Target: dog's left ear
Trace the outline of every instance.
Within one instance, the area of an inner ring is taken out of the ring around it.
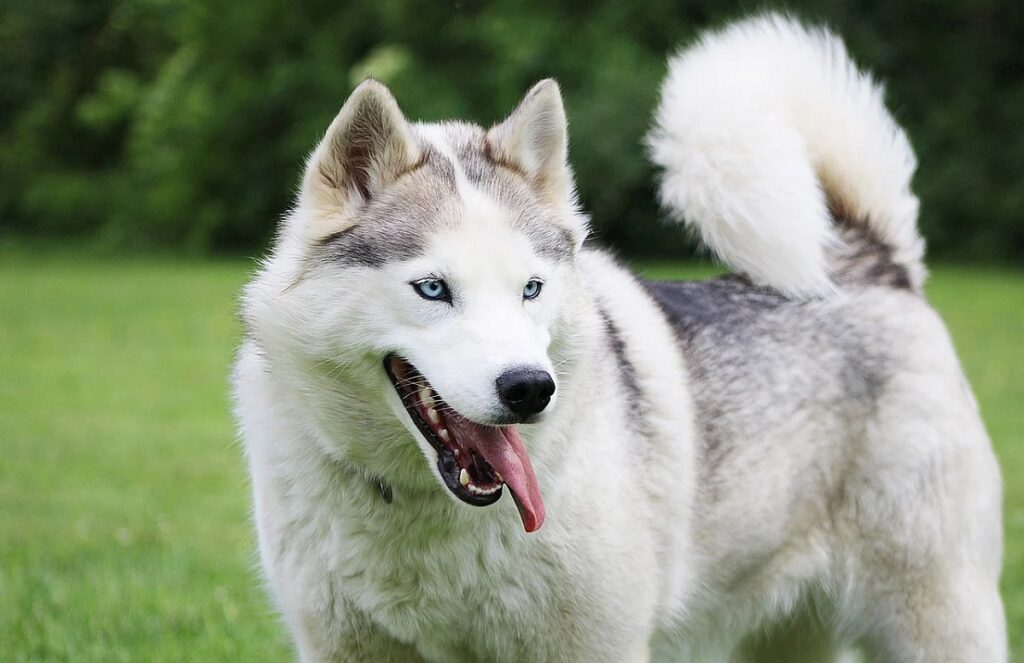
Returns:
[[[561,94],[555,79],[546,79],[533,86],[509,117],[489,130],[486,137],[488,149],[493,159],[521,171],[546,201],[558,207],[567,205],[575,212],[576,200],[572,171],[568,163],[567,134],[567,122]]]
[[[387,87],[376,80],[367,79],[356,88],[346,101],[308,162],[301,189],[301,207],[313,211],[307,224],[310,235],[318,238],[346,229],[355,223],[354,211],[403,173],[413,168],[420,157],[420,150],[412,136],[410,126]]]

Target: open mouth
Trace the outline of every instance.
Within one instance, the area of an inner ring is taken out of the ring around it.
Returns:
[[[500,498],[503,486],[508,486],[518,508],[525,530],[530,533],[540,528],[544,519],[544,508],[537,481],[523,443],[515,426],[492,426],[475,423],[460,414],[442,400],[423,375],[407,361],[393,354],[384,359],[384,367],[403,404],[417,428],[437,453],[437,469],[447,488],[462,501],[474,506],[491,505]]]

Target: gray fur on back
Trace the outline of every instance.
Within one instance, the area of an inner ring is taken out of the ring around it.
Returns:
[[[697,422],[703,449],[702,475],[713,484],[720,467],[739,445],[756,444],[766,430],[782,430],[797,423],[825,428],[857,429],[857,422],[865,419],[888,376],[895,371],[897,360],[886,341],[885,325],[875,299],[851,297],[845,304],[828,301],[793,301],[735,275],[700,282],[645,282],[646,287],[674,327],[691,376]],[[882,298],[910,296],[875,288],[871,289]]]
[[[893,247],[878,238],[866,222],[855,220],[834,208],[833,212],[834,226],[840,241],[838,245],[830,247],[828,254],[828,261],[836,282],[842,285],[885,285],[895,288],[914,290],[908,268],[895,260]]]

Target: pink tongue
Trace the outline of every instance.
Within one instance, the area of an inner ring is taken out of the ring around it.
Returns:
[[[519,511],[526,532],[534,532],[540,528],[545,518],[545,510],[536,477],[523,442],[515,426],[501,427],[482,426],[459,417],[448,416],[448,424],[462,445],[476,450],[500,475],[512,493]]]

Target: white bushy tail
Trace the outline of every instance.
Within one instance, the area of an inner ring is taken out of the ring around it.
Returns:
[[[924,277],[924,244],[916,228],[918,201],[909,186],[917,162],[906,136],[884,107],[882,88],[852,63],[841,40],[825,29],[809,29],[788,18],[772,14],[738,22],[705,36],[693,46],[671,58],[654,126],[648,138],[652,160],[664,170],[660,191],[661,202],[680,219],[698,230],[704,242],[726,263],[764,285],[796,297],[824,295],[837,288],[829,255],[841,245],[832,214],[861,225],[904,273],[911,288],[920,290]]]

